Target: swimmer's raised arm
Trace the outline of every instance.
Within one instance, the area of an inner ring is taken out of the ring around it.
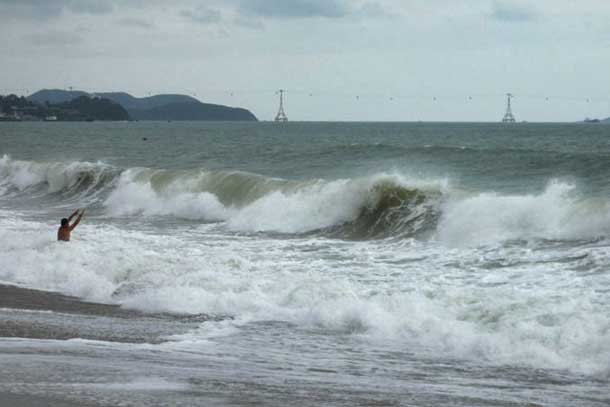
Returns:
[[[84,214],[84,209],[82,209],[76,220],[70,227],[70,231],[72,231],[79,223],[81,219]],[[78,210],[74,213],[74,214],[78,213]]]
[[[70,221],[77,215],[79,210],[78,209],[76,210],[68,217],[68,221]]]

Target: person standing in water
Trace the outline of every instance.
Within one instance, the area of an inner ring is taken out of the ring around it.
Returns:
[[[84,213],[84,208],[78,215],[78,209],[68,217],[70,218],[65,218],[61,219],[61,225],[58,230],[58,241],[70,241],[70,236],[71,232],[79,223]],[[70,222],[77,214],[78,216],[75,222],[70,226]]]

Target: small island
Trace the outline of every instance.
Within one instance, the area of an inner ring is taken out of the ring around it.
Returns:
[[[589,118],[585,118],[584,123],[602,123],[609,124],[610,122],[610,116],[609,118],[603,119],[594,118],[594,119]]]

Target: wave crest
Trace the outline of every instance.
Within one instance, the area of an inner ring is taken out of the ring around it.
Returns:
[[[424,218],[429,227],[431,214],[435,217],[431,197],[440,195],[438,191],[427,192],[416,188],[407,188],[398,176],[384,174],[370,177],[329,181],[311,180],[302,182],[274,179],[246,173],[234,172],[210,172],[170,173],[144,169],[131,169],[123,172],[115,188],[104,203],[112,215],[171,215],[210,222],[224,221],[230,230],[245,232],[303,233],[317,232],[333,236],[364,238],[386,236],[398,231],[404,231],[407,224],[416,232],[420,229],[413,226]]]
[[[59,194],[64,197],[85,198],[97,194],[112,183],[119,171],[115,168],[102,162],[93,163],[77,161],[66,163],[54,162],[50,163],[44,162],[15,160],[5,154],[0,160],[0,194],[12,196],[30,194],[38,195],[53,194]]]
[[[437,230],[437,236],[441,241],[454,245],[480,245],[504,241],[541,239],[550,240],[588,240],[610,236],[610,206],[607,200],[581,197],[578,193],[575,185],[554,180],[547,185],[544,191],[538,194],[512,195],[503,195],[491,192],[481,193],[466,198],[449,200],[443,205],[442,213]]]
[[[371,176],[331,180],[314,179],[298,181],[275,178],[238,171],[207,171],[203,169],[174,170],[143,168],[120,169],[100,162],[50,163],[14,160],[5,154],[0,160],[0,197],[8,198],[19,196],[21,204],[31,197],[42,201],[47,206],[71,204],[82,206],[94,205],[110,216],[170,216],[201,222],[220,222],[222,227],[231,231],[250,233],[309,234],[348,239],[403,238],[436,239],[450,245],[483,245],[512,240],[587,240],[610,237],[610,202],[605,198],[582,196],[575,185],[552,179],[542,192],[510,195],[493,192],[468,192],[451,188],[446,180],[423,180],[396,173],[379,173]]]

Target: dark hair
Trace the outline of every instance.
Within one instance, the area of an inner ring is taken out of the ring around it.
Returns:
[[[67,218],[62,218],[61,221],[61,226],[67,226],[69,222]]]

